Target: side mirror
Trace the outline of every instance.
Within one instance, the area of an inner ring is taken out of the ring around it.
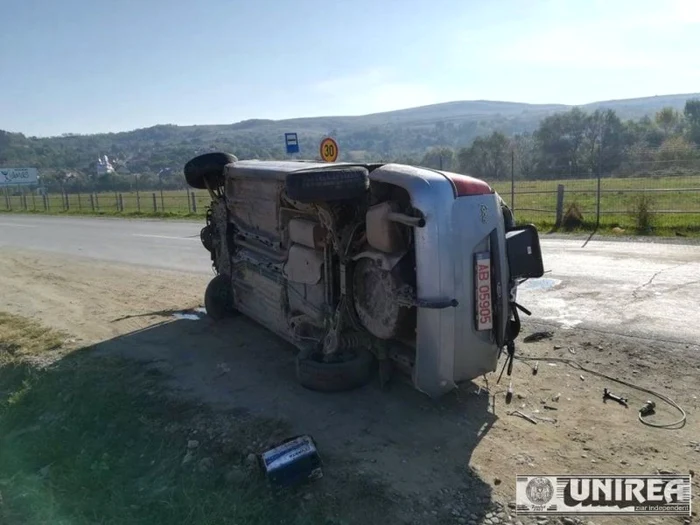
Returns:
[[[513,228],[506,231],[506,246],[507,256],[511,279],[532,278],[538,278],[544,276],[544,270],[538,231],[533,224]]]

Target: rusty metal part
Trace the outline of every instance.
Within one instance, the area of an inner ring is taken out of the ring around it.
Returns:
[[[362,325],[372,334],[381,339],[391,339],[398,335],[411,307],[398,301],[397,295],[403,283],[394,272],[388,272],[379,267],[371,259],[361,259],[355,267],[353,277],[353,301],[356,313]]]
[[[624,398],[613,394],[606,388],[604,388],[603,397],[604,402],[608,399],[615,401],[622,405],[626,407],[628,407],[628,402],[627,398]]]
[[[508,415],[521,417],[522,418],[534,424],[537,424],[537,421],[533,418],[517,410],[513,411],[507,412]]]

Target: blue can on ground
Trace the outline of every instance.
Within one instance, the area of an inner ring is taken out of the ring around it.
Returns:
[[[323,477],[321,461],[315,442],[311,436],[302,435],[290,438],[274,448],[261,454],[261,463],[267,477],[272,484],[280,486],[289,486]]]

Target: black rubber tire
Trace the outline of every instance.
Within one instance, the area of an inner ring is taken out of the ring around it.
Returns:
[[[305,388],[320,392],[338,392],[351,390],[366,385],[372,378],[375,371],[374,358],[371,352],[363,349],[354,350],[354,358],[348,361],[336,363],[324,363],[311,356],[302,359],[297,356],[296,363],[297,381]]]
[[[234,308],[233,291],[231,285],[230,279],[227,275],[220,274],[213,278],[208,285],[205,292],[205,299],[204,301],[207,314],[215,321],[219,321],[231,316],[235,312]]]
[[[206,225],[201,229],[200,234],[200,239],[203,245],[207,251],[212,252],[213,248],[213,234],[211,225]]]
[[[198,189],[206,189],[205,179],[208,182],[211,189],[220,188],[224,183],[224,167],[228,164],[239,160],[233,155],[220,152],[213,152],[200,155],[192,159],[185,164],[184,171],[185,177],[189,186]]]
[[[369,188],[369,172],[366,168],[359,166],[348,166],[350,167],[333,168],[295,172],[288,174],[285,181],[287,194],[291,199],[306,203],[312,202],[333,201],[359,198],[366,194]]]

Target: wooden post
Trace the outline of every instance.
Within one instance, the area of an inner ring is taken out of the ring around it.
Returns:
[[[97,193],[94,194],[95,198],[95,206],[98,213],[100,211],[99,202],[99,194]]]
[[[77,195],[78,197],[78,207],[79,211],[82,211],[81,195],[79,191]]]
[[[119,193],[119,206],[120,210],[123,214],[124,211],[123,196],[123,194],[122,193]]]
[[[558,229],[561,225],[563,217],[564,192],[564,184],[558,184],[557,189],[556,214],[555,229]]]
[[[91,211],[94,212],[95,210],[95,206],[94,197],[92,193],[90,193],[90,199]]]
[[[196,199],[195,194],[196,193],[192,192],[191,193],[192,209],[193,213],[197,213],[196,203]]]
[[[157,205],[156,194],[154,191],[152,194],[153,208],[153,212],[156,213],[157,211]]]

